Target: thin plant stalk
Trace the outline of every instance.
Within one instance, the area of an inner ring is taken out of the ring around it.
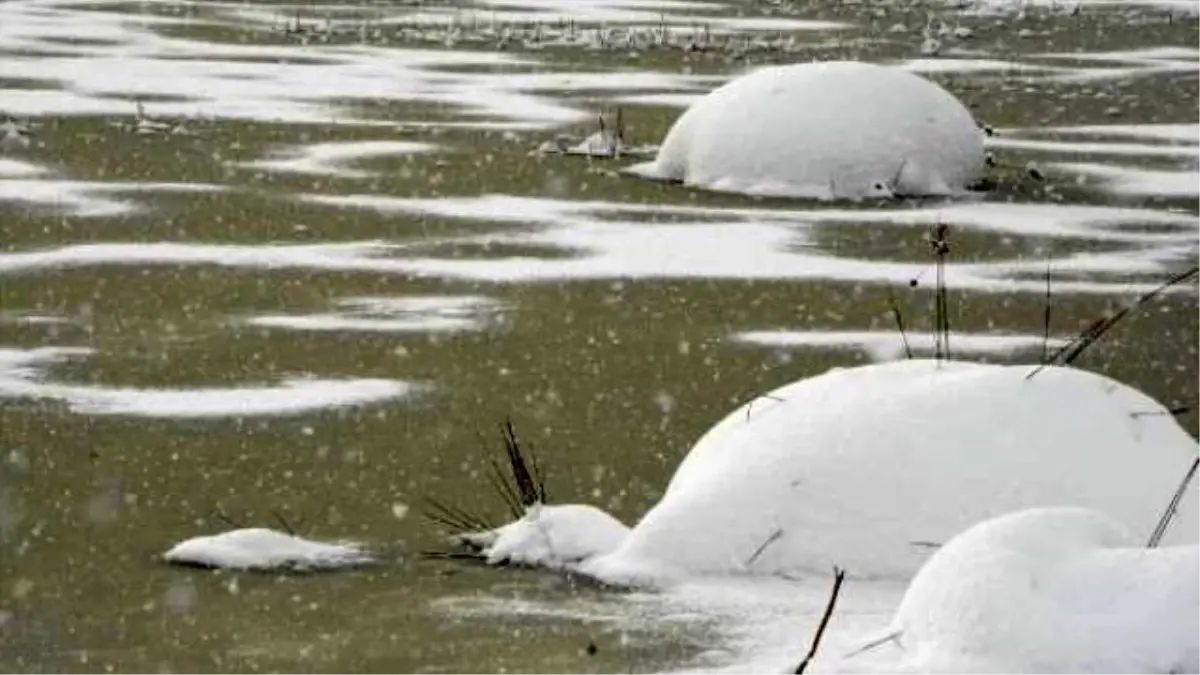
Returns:
[[[890,309],[897,326],[905,353],[907,359],[912,360],[913,354],[910,345],[908,341],[904,325],[902,314],[900,310],[894,293],[891,288],[888,288],[889,302]]]
[[[834,567],[834,582],[823,614],[808,651],[804,658],[797,666],[794,672],[798,674],[804,673],[816,654],[825,631],[835,608],[845,576],[845,569]]]
[[[1041,363],[1047,363],[1049,358],[1049,345],[1052,304],[1051,287],[1051,272],[1050,261],[1047,260],[1045,279],[1045,296],[1043,320],[1043,326],[1044,330]]]
[[[499,497],[512,519],[520,519],[529,507],[547,501],[547,493],[541,468],[532,454],[523,448],[516,434],[511,419],[507,419],[500,427],[506,462],[502,459],[490,459],[486,478],[490,486]],[[429,520],[445,527],[457,534],[491,530],[496,526],[485,518],[461,508],[456,507],[432,497],[424,497],[425,507],[423,515]]]
[[[1164,512],[1151,535],[1147,544],[1147,548],[1157,548],[1178,509],[1179,504],[1189,484],[1200,466],[1200,455],[1194,460],[1177,488]]]
[[[943,356],[947,359],[951,358],[949,339],[950,326],[949,321],[946,283],[945,276],[945,259],[950,249],[947,241],[948,227],[945,223],[938,223],[931,230],[930,243],[936,259],[935,267],[936,271],[936,284],[934,301],[935,309],[935,336],[934,340],[935,358],[940,364]]]

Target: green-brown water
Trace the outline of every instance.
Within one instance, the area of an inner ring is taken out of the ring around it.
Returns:
[[[723,76],[751,64],[839,57],[884,61],[914,59],[928,12],[976,31],[971,40],[947,40],[936,78],[972,106],[980,120],[1002,129],[1099,125],[1194,124],[1199,97],[1195,17],[1161,8],[1041,8],[985,14],[887,4],[739,3],[679,22],[682,33],[734,19],[844,21],[843,31],[769,28],[744,35],[795,38],[794,51],[755,47],[599,49],[511,44],[499,51],[490,24],[530,26],[530,16],[448,11],[460,33],[452,40],[377,21],[447,10],[375,3],[364,46],[357,31],[305,44],[270,27],[294,10],[262,3],[129,3],[95,7],[13,2],[0,9],[0,110],[34,118],[34,141],[0,156],[46,170],[39,175],[0,174],[0,348],[79,347],[95,350],[33,374],[11,371],[0,357],[0,667],[16,670],[563,671],[648,670],[678,664],[707,642],[703,630],[513,616],[468,616],[445,610],[445,598],[547,599],[573,607],[616,601],[551,577],[420,559],[439,534],[417,516],[423,494],[497,513],[481,475],[498,449],[497,424],[508,416],[542,459],[553,499],[593,503],[632,523],[656,499],[691,442],[734,406],[778,384],[867,358],[858,348],[768,348],[733,343],[732,334],[755,330],[892,330],[886,287],[837,272],[836,260],[908,263],[914,276],[929,264],[925,232],[935,216],[910,224],[797,221],[789,243],[734,231],[774,220],[766,210],[824,208],[814,204],[710,194],[614,176],[614,162],[528,154],[558,131],[591,132],[590,114],[631,95],[705,91]],[[1020,276],[1040,284],[1042,260],[1089,252],[1126,252],[1141,267],[1059,272],[1057,279],[1094,282],[1089,292],[1055,295],[1052,332],[1068,336],[1130,295],[1120,283],[1154,281],[1195,261],[1194,243],[1158,268],[1137,233],[1182,231],[1133,212],[1078,211],[1075,205],[1197,214],[1195,194],[1118,193],[1056,170],[1045,184],[1025,178],[1025,163],[1084,162],[1196,174],[1194,137],[1182,158],[996,148],[1003,185],[988,198],[1054,209],[953,217],[954,262],[1034,261]],[[303,577],[221,574],[164,567],[154,557],[180,539],[225,528],[215,511],[246,524],[275,525],[275,511],[315,538],[357,538],[388,551],[397,562],[369,570]],[[1169,296],[1109,335],[1080,363],[1145,390],[1169,406],[1194,405],[1197,397],[1197,311],[1192,291]],[[198,405],[220,410],[223,397],[156,405],[136,391],[265,386],[296,376],[419,382],[417,394],[281,414],[195,416]],[[490,298],[495,305],[454,332],[425,327],[315,330],[253,324],[254,316],[345,314],[341,299],[462,295]],[[956,331],[1042,334],[1043,303],[1039,292],[953,291],[951,319]],[[312,175],[241,166],[288,146],[381,139],[431,143],[433,150],[354,160]],[[109,122],[131,122],[135,97],[153,114],[190,99],[207,118],[187,122],[191,135],[134,134]],[[756,267],[776,249],[832,255],[831,273],[759,274]],[[679,109],[626,103],[625,114],[637,142],[658,141]],[[931,295],[900,282],[896,288],[911,331],[929,328]],[[989,66],[964,71],[972,58],[1056,67],[1058,77]],[[1073,234],[1039,235],[1038,218],[1082,219]],[[539,129],[460,128],[482,116],[495,123],[542,123]],[[579,30],[595,30],[597,4],[572,10]],[[336,253],[325,244],[393,243],[397,248]],[[1050,53],[1121,52],[1101,61],[1046,57]],[[303,195],[362,195],[339,206],[299,199]],[[205,184],[211,192],[154,189],[144,183]],[[1127,239],[1104,238],[1092,222],[1108,218]],[[481,194],[523,197],[466,211]],[[659,249],[621,245],[653,230]],[[1037,349],[987,359],[1036,361]],[[633,23],[658,30],[659,7]],[[596,202],[590,210],[565,209],[562,200]],[[1098,142],[1156,143],[1101,135]],[[1167,45],[1183,53],[1133,52]],[[305,6],[311,24],[327,10]],[[1180,419],[1196,433],[1195,410]],[[673,21],[688,10],[662,7]],[[1097,139],[1051,135],[1064,143]]]

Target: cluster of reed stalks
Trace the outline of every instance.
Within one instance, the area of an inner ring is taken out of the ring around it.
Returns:
[[[504,453],[504,459],[490,458],[487,476],[490,486],[507,510],[507,518],[512,521],[521,518],[529,507],[546,503],[548,498],[542,471],[534,455],[522,445],[509,418],[500,427]],[[424,514],[426,518],[456,534],[488,531],[502,524],[473,511],[455,506],[436,498],[427,496]],[[480,443],[486,447],[483,438]]]

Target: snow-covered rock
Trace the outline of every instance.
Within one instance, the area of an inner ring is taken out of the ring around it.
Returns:
[[[480,549],[488,564],[511,564],[557,568],[567,567],[588,558],[611,552],[623,541],[629,532],[629,528],[604,511],[588,505],[546,505],[538,504],[529,508],[521,519],[489,532],[460,535],[459,539],[468,545]]]
[[[196,537],[181,542],[163,554],[163,559],[169,563],[244,570],[278,570],[311,571],[362,566],[375,562],[373,556],[358,544],[351,542],[330,543],[313,541],[265,528],[244,528],[209,536]]]
[[[595,552],[576,565],[578,571],[611,583],[658,582],[700,574],[752,574],[790,576],[842,566],[858,577],[910,578],[937,547],[972,524],[1015,510],[1040,506],[1078,506],[1098,510],[1147,538],[1197,451],[1196,443],[1159,404],[1138,391],[1094,373],[1054,366],[1026,379],[1033,367],[925,360],[908,360],[835,370],[782,387],[730,413],[699,440],[677,470],[661,500],[612,548],[577,545],[573,520],[557,520],[539,532],[550,541],[528,536],[528,524],[496,531],[487,548],[528,564],[544,564],[545,551]],[[1197,541],[1197,508],[1194,487],[1188,491],[1164,543]],[[564,556],[556,555],[547,562],[561,567]]]
[[[1042,508],[1011,513],[974,526],[954,538],[928,560],[910,584],[887,634],[897,636],[893,644],[878,648],[898,658],[883,669],[892,672],[1200,672],[1200,548],[1194,545],[1147,549],[1143,539],[1131,535],[1120,523],[1095,511],[1077,508]],[[861,660],[881,658],[866,651]]]
[[[693,103],[671,127],[654,161],[632,166],[626,172],[650,178],[675,180],[700,188],[764,196],[784,196],[823,199],[856,199],[897,195],[945,195],[963,192],[981,178],[985,163],[982,136],[968,110],[951,94],[934,83],[904,69],[857,62],[817,62],[761,68],[725,84]]]

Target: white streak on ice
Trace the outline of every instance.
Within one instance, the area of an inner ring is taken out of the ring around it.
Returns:
[[[897,331],[854,331],[820,330],[805,331],[791,330],[763,330],[736,333],[730,337],[732,342],[763,347],[857,349],[866,353],[875,361],[887,361],[905,357],[904,339],[915,354],[934,353],[935,335],[931,333],[906,331],[903,339]],[[1052,349],[1065,344],[1066,340],[1056,337],[1046,340],[1040,335],[986,334],[951,333],[949,343],[954,354],[1005,356],[1023,351],[1041,349],[1044,343]]]
[[[30,350],[0,348],[0,399],[39,400],[58,401],[77,414],[186,419],[290,415],[325,409],[362,405],[407,397],[417,392],[419,385],[401,381],[378,379],[324,379],[300,376],[285,378],[274,385],[164,389],[150,389],[46,382],[42,377],[46,368],[65,359],[89,354],[91,350],[80,348],[42,348]]]
[[[375,140],[370,141],[334,142],[290,147],[277,150],[268,158],[243,162],[237,165],[243,168],[270,172],[309,175],[326,175],[344,178],[363,178],[371,176],[376,172],[349,168],[345,166],[357,160],[432,152],[438,146],[420,142]]]
[[[502,311],[503,305],[489,298],[477,296],[411,296],[407,297],[365,297],[340,299],[335,303],[341,311],[306,315],[280,314],[259,315],[245,318],[243,322],[254,326],[309,331],[379,332],[388,333],[449,333],[482,329]]]

